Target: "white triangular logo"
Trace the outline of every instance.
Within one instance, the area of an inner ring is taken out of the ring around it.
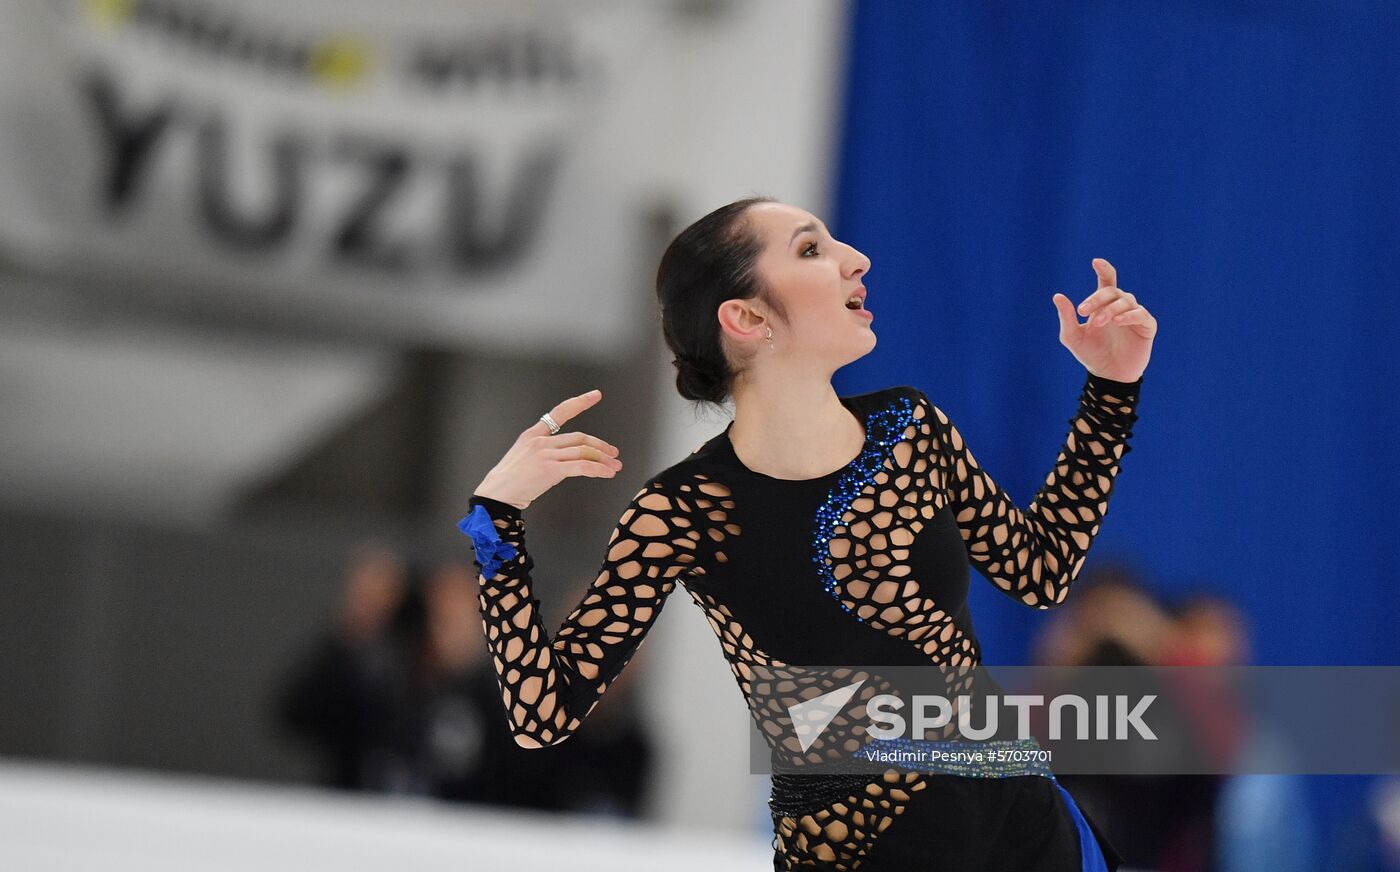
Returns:
[[[788,712],[803,752],[807,751],[831,721],[841,710],[866,679],[863,679],[852,684],[827,693],[813,699],[789,707]]]

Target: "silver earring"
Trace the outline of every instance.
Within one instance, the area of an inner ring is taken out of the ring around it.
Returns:
[[[772,339],[772,332],[771,327],[767,327],[767,340],[771,348],[775,349]]]

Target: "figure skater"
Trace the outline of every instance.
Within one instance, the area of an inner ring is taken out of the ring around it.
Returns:
[[[1093,259],[1098,285],[1077,307],[1056,293],[1060,341],[1088,371],[1067,438],[1037,495],[1023,511],[981,468],[949,417],[918,388],[906,385],[840,397],[830,383],[834,373],[877,345],[863,280],[871,261],[805,210],[761,196],[723,205],[682,231],[663,253],[656,282],[665,339],[674,354],[677,391],[691,401],[734,404],[733,422],[682,460],[647,478],[618,520],[595,580],[552,637],[541,622],[522,512],[551,487],[569,476],[615,477],[623,467],[616,445],[565,425],[602,400],[597,390],[562,401],[521,434],[475,489],[459,528],[474,540],[482,618],[511,730],[518,745],[535,749],[563,742],[576,731],[636,651],[678,581],[703,611],[765,740],[788,767],[772,775],[774,869],[1112,871],[1124,860],[1043,765],[805,773],[801,767],[848,754],[881,666],[920,666],[959,691],[969,689],[983,656],[967,606],[970,567],[1026,608],[1049,609],[1064,603],[1102,523],[1135,420],[1141,382],[1157,328],[1156,319],[1118,281],[1110,262]],[[796,738],[790,705],[854,680],[863,676],[831,736]],[[843,678],[828,667],[852,663]]]

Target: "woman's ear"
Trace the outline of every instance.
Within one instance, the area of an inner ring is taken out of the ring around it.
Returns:
[[[722,338],[726,336],[732,341],[741,345],[761,340],[765,337],[767,322],[764,317],[749,300],[731,299],[723,302],[716,311],[721,329]]]

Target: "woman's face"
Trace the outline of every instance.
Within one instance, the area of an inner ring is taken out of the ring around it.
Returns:
[[[863,302],[856,311],[846,305],[854,293],[864,293],[862,278],[870,270],[870,260],[858,250],[833,238],[820,220],[805,210],[781,203],[759,203],[750,207],[746,216],[763,244],[755,267],[775,298],[781,302],[787,317],[786,324],[770,312],[765,322],[753,323],[734,308],[736,300],[725,303],[733,322],[726,325],[749,340],[757,339],[760,346],[766,345],[766,331],[771,325],[775,349],[786,354],[796,354],[829,364],[832,371],[868,353],[875,345],[872,319]]]

